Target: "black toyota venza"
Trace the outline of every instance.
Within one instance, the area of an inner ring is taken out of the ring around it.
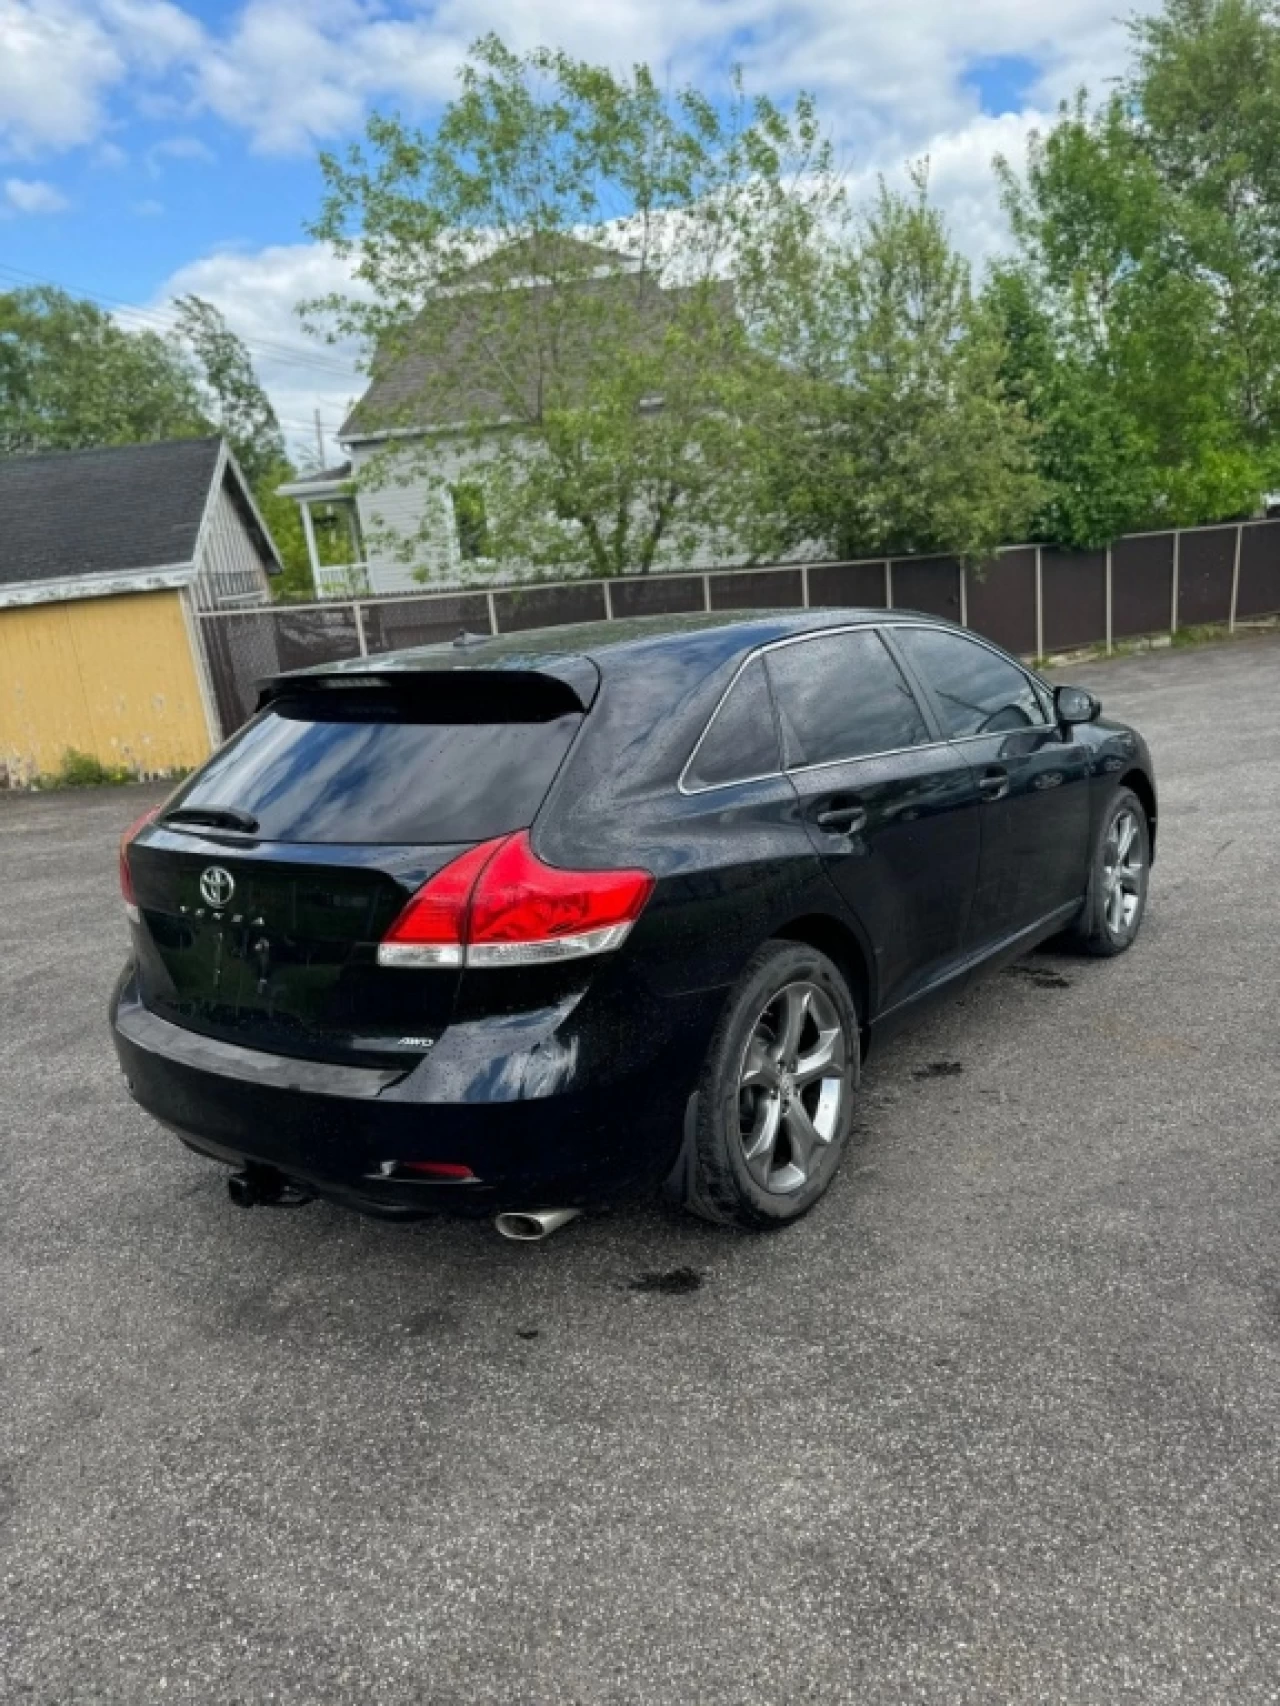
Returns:
[[[382,1215],[506,1213],[506,1230],[533,1236],[568,1213],[662,1185],[700,1215],[750,1228],[777,1228],[804,1214],[829,1186],[847,1143],[866,1045],[936,996],[1062,932],[1097,956],[1127,950],[1141,926],[1156,832],[1156,794],[1147,746],[1080,688],[1052,688],[990,643],[935,619],[883,612],[829,611],[652,618],[442,644],[282,676],[264,684],[256,717],[121,844],[121,877],[134,945],[110,1008],[116,1047],[133,1096],[192,1148],[232,1166],[237,1201],[293,1201],[318,1193]]]

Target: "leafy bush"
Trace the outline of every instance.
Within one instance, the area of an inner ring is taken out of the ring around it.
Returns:
[[[56,787],[69,787],[121,785],[136,781],[134,773],[125,765],[104,765],[97,757],[74,748],[67,748],[58,769],[49,780]]]

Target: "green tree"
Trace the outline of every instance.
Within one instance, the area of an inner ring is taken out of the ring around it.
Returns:
[[[185,354],[161,333],[125,330],[93,303],[76,299],[53,287],[41,286],[0,294],[0,454],[76,449],[197,435],[210,431],[197,373]]]
[[[214,428],[226,438],[251,489],[284,563],[284,575],[272,587],[277,597],[298,598],[314,595],[307,546],[296,501],[279,495],[278,488],[294,477],[278,417],[257,375],[249,350],[213,304],[193,294],[176,299],[177,314],[173,338],[193,361],[198,374],[204,409]]]
[[[766,411],[778,381],[753,341],[751,328],[841,195],[811,102],[801,99],[789,115],[736,87],[723,111],[691,87],[667,93],[644,66],[624,78],[547,49],[517,57],[491,36],[473,48],[457,95],[430,131],[375,116],[363,144],[321,159],[327,194],[311,232],[352,264],[359,292],[307,305],[312,324],[363,340],[374,380],[359,419],[363,431],[393,435],[361,478],[374,491],[393,483],[428,483],[437,497],[420,534],[399,543],[410,559],[430,549],[452,486],[483,489],[486,547],[499,560],[583,566],[597,573],[638,572],[707,544],[727,549],[758,496],[759,460],[744,454],[743,424]]]
[[[977,562],[1025,528],[1038,500],[1031,433],[1023,406],[1005,392],[1006,350],[999,321],[973,294],[968,266],[954,251],[944,221],[928,199],[927,172],[922,166],[905,196],[881,187],[877,201],[850,232],[839,235],[781,301],[765,339],[789,376],[778,424],[765,422],[759,452],[771,470],[775,507],[760,517],[769,544],[778,549],[811,538],[846,556],[907,552],[953,552]]]
[[[1188,261],[1211,280],[1218,299],[1220,336],[1230,361],[1244,427],[1259,440],[1270,439],[1280,425],[1280,7],[1268,0],[1167,0],[1162,13],[1132,23],[1135,61],[1127,93],[1140,118],[1140,133],[1149,158],[1179,205],[1179,223]]]
[[[247,479],[256,490],[288,473],[288,460],[278,418],[256,374],[249,351],[214,305],[194,294],[177,298],[175,335],[179,343],[191,351],[202,377],[207,414],[229,443]]]
[[[231,444],[285,562],[284,591],[297,595],[309,592],[312,582],[296,503],[276,496],[276,488],[292,475],[278,422],[255,374],[249,353],[213,306],[196,297],[181,298],[176,328],[170,333],[125,328],[95,304],[46,285],[0,294],[0,455],[92,448],[223,433]]]
[[[1128,529],[1212,521],[1250,513],[1280,472],[1276,432],[1280,389],[1280,11],[1262,0],[1168,0],[1163,12],[1132,24],[1135,51],[1129,79],[1118,93],[1095,109],[1084,94],[1062,109],[1054,129],[1032,140],[1023,174],[998,161],[1017,246],[1016,257],[996,269],[987,295],[1011,349],[1005,377],[1037,423],[1048,496],[1037,523],[1043,536],[1088,546]]]

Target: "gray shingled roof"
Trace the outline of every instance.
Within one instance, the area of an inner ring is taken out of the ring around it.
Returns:
[[[0,459],[0,585],[99,573],[108,574],[183,564],[192,561],[222,442],[214,437]]]
[[[340,439],[398,428],[456,426],[511,416],[513,390],[519,394],[515,413],[531,413],[547,376],[526,336],[527,316],[535,313],[539,300],[552,301],[541,286],[522,288],[520,309],[506,324],[492,294],[480,295],[465,291],[436,298],[422,312],[409,335],[375,355],[369,387],[340,430]],[[659,336],[674,306],[693,289],[686,287],[662,288],[651,278],[639,279],[623,271],[608,277],[578,277],[573,287],[591,299],[599,335],[615,341],[624,334],[635,340]],[[591,364],[573,345],[582,328],[569,324],[560,361],[560,378],[572,381],[575,371]],[[715,289],[715,308],[728,319],[734,314],[734,291],[728,281]],[[611,324],[607,309],[615,293],[626,293],[624,312]],[[588,250],[589,258],[608,258],[608,250]]]

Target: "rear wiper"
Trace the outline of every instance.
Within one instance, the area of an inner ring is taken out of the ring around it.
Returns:
[[[176,824],[187,823],[208,825],[212,827],[227,828],[251,834],[259,829],[259,820],[249,813],[231,807],[209,806],[176,807],[162,816],[159,822]]]

